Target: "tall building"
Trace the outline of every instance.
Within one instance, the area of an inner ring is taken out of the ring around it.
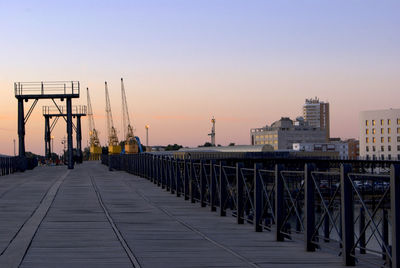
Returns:
[[[368,159],[377,159],[400,160],[400,109],[389,109],[387,110],[383,110],[365,111],[361,112],[359,117],[360,145],[360,157]]]
[[[309,125],[300,117],[293,121],[287,117],[283,117],[278,121],[272,123],[271,126],[266,126],[262,128],[254,128],[250,130],[251,144],[254,145],[268,144],[273,146],[274,150],[292,150],[294,143],[318,143],[325,142],[326,134],[325,129],[321,129],[318,127],[314,127]]]
[[[314,99],[307,99],[305,100],[305,104],[303,106],[303,116],[305,121],[311,126],[323,129],[325,129],[326,133],[326,137],[325,141],[329,143],[330,135],[330,131],[329,108],[329,103],[321,102],[317,97]]]

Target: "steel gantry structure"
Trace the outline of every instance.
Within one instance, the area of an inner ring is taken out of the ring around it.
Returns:
[[[60,117],[64,118],[65,121],[67,121],[66,116],[67,118],[67,110],[65,106],[60,106],[57,105],[53,106],[42,106],[42,112],[45,119],[45,133],[44,137],[45,141],[45,154],[46,158],[51,159],[51,134]],[[73,105],[72,108],[72,117],[76,119],[76,125],[72,124],[74,130],[76,134],[76,159],[78,163],[82,163],[83,156],[81,143],[82,139],[81,122],[81,117],[87,115],[87,107],[84,105]],[[54,116],[54,120],[50,123],[50,118],[51,120]]]
[[[72,98],[79,98],[80,92],[80,85],[79,81],[65,81],[45,82],[41,82],[14,82],[14,90],[15,96],[18,101],[18,125],[19,147],[19,169],[23,171],[27,168],[27,163],[25,153],[25,126],[39,99],[51,99],[55,104],[55,99],[59,99],[63,102],[66,98],[66,119],[67,125],[68,147],[68,169],[74,169],[73,157],[72,118]],[[30,100],[34,100],[26,115],[24,112],[24,102],[28,102]]]

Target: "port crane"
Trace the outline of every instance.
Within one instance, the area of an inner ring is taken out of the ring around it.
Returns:
[[[109,154],[120,154],[121,152],[121,147],[118,140],[117,132],[114,126],[113,121],[110,102],[108,90],[107,82],[105,82],[105,86],[106,106],[107,121],[108,139],[108,150]]]
[[[93,117],[93,113],[90,96],[89,92],[89,88],[87,88],[87,104],[88,110],[87,112],[88,116],[89,128],[90,148],[90,154],[89,159],[92,160],[99,160],[102,152],[101,146],[99,141],[98,132],[95,126],[94,118]]]
[[[123,121],[122,119],[124,133],[125,143],[125,153],[128,154],[132,154],[137,153],[139,152],[139,148],[137,140],[134,135],[134,129],[132,125],[131,124],[129,115],[127,102],[125,89],[124,85],[123,78],[121,78],[121,85],[122,107],[122,113]]]

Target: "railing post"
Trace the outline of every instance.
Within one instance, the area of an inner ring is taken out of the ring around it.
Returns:
[[[284,241],[284,234],[280,233],[283,228],[283,223],[286,211],[285,212],[284,195],[284,189],[283,180],[281,172],[283,170],[283,166],[280,164],[276,164],[275,167],[275,204],[276,226],[276,241]]]
[[[400,209],[400,164],[392,164],[390,174],[390,188],[391,210],[391,225],[392,231],[391,229],[392,241],[392,268],[400,268]]]
[[[360,254],[366,254],[366,249],[365,251],[366,243],[366,237],[364,227],[365,229],[365,212],[364,207],[361,206],[360,208],[359,225],[359,235],[360,239],[359,243],[360,247]]]
[[[388,215],[388,213],[386,209],[382,209],[382,234],[383,238],[382,245],[382,259],[385,260],[386,260],[388,256],[387,255],[386,248],[388,248],[389,240]]]
[[[181,185],[181,177],[180,164],[178,159],[175,159],[175,165],[176,169],[175,178],[176,184],[175,182],[176,190],[176,196],[179,197],[180,197]]]
[[[220,216],[226,216],[226,212],[225,205],[227,201],[227,184],[225,176],[225,174],[223,171],[223,166],[227,163],[224,161],[220,161],[220,169],[219,180],[219,184],[220,190],[219,188],[220,212]]]
[[[261,224],[262,220],[263,210],[264,206],[263,197],[262,179],[259,170],[260,170],[262,166],[263,165],[259,163],[255,163],[254,166],[254,223],[255,231],[258,232],[262,232],[263,229]]]
[[[305,207],[305,233],[306,251],[311,251],[309,252],[315,251],[315,245],[313,242],[313,235],[315,231],[315,192],[314,194],[315,185],[312,177],[312,173],[315,168],[313,164],[309,163],[305,163],[304,176],[305,176],[304,180],[305,186],[304,184],[305,192],[304,199]]]
[[[236,163],[236,188],[237,194],[236,194],[237,214],[237,223],[239,224],[243,224],[244,222],[244,185],[242,173],[243,163]]]
[[[204,162],[202,159],[200,162],[200,171],[199,175],[200,179],[200,201],[201,207],[205,207],[206,205],[206,186],[207,182],[206,179],[206,175],[204,171]]]
[[[164,189],[166,188],[166,179],[165,174],[166,176],[165,167],[165,160],[163,156],[161,158],[161,188]]]
[[[174,170],[174,162],[172,158],[169,158],[168,162],[169,166],[169,170],[170,184],[170,190],[171,194],[175,194],[175,182],[176,182],[175,178],[176,176]]]
[[[169,161],[168,157],[165,157],[164,161],[165,171],[165,178],[166,190],[169,191],[170,191],[170,184],[171,186],[170,178],[169,165]]]
[[[161,164],[161,158],[159,155],[157,158],[157,186],[159,186],[160,188],[161,184],[161,177],[162,177],[161,173],[162,169]]]
[[[189,164],[190,166],[189,173],[190,171],[189,176],[190,198],[191,203],[195,203],[195,188],[196,188],[194,180],[195,173],[194,166],[194,161],[190,160]]]
[[[210,163],[210,183],[209,187],[210,199],[210,207],[212,212],[216,211],[216,200],[217,196],[216,195],[217,191],[216,186],[216,178],[214,170],[215,166],[215,160],[211,160]]]
[[[341,164],[340,169],[341,196],[342,220],[342,241],[343,247],[342,249],[343,265],[350,266],[355,266],[355,258],[354,256],[355,252],[353,248],[354,244],[354,212],[353,191],[349,176],[348,175],[351,171],[351,165],[347,164]]]
[[[185,200],[189,200],[189,173],[188,162],[185,158],[184,163],[184,181],[183,190],[184,198]]]

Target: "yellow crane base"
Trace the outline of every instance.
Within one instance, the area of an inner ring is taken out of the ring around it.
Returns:
[[[121,152],[121,146],[117,145],[116,146],[110,145],[109,147],[108,145],[108,150],[109,154],[120,154]]]
[[[139,149],[137,144],[125,144],[125,153],[128,154],[135,154],[139,152]]]
[[[89,157],[89,161],[93,161],[100,160],[101,156],[101,154],[98,154],[90,153]]]
[[[101,154],[102,152],[102,148],[100,147],[95,146],[91,146],[90,149],[90,153],[93,154]]]

